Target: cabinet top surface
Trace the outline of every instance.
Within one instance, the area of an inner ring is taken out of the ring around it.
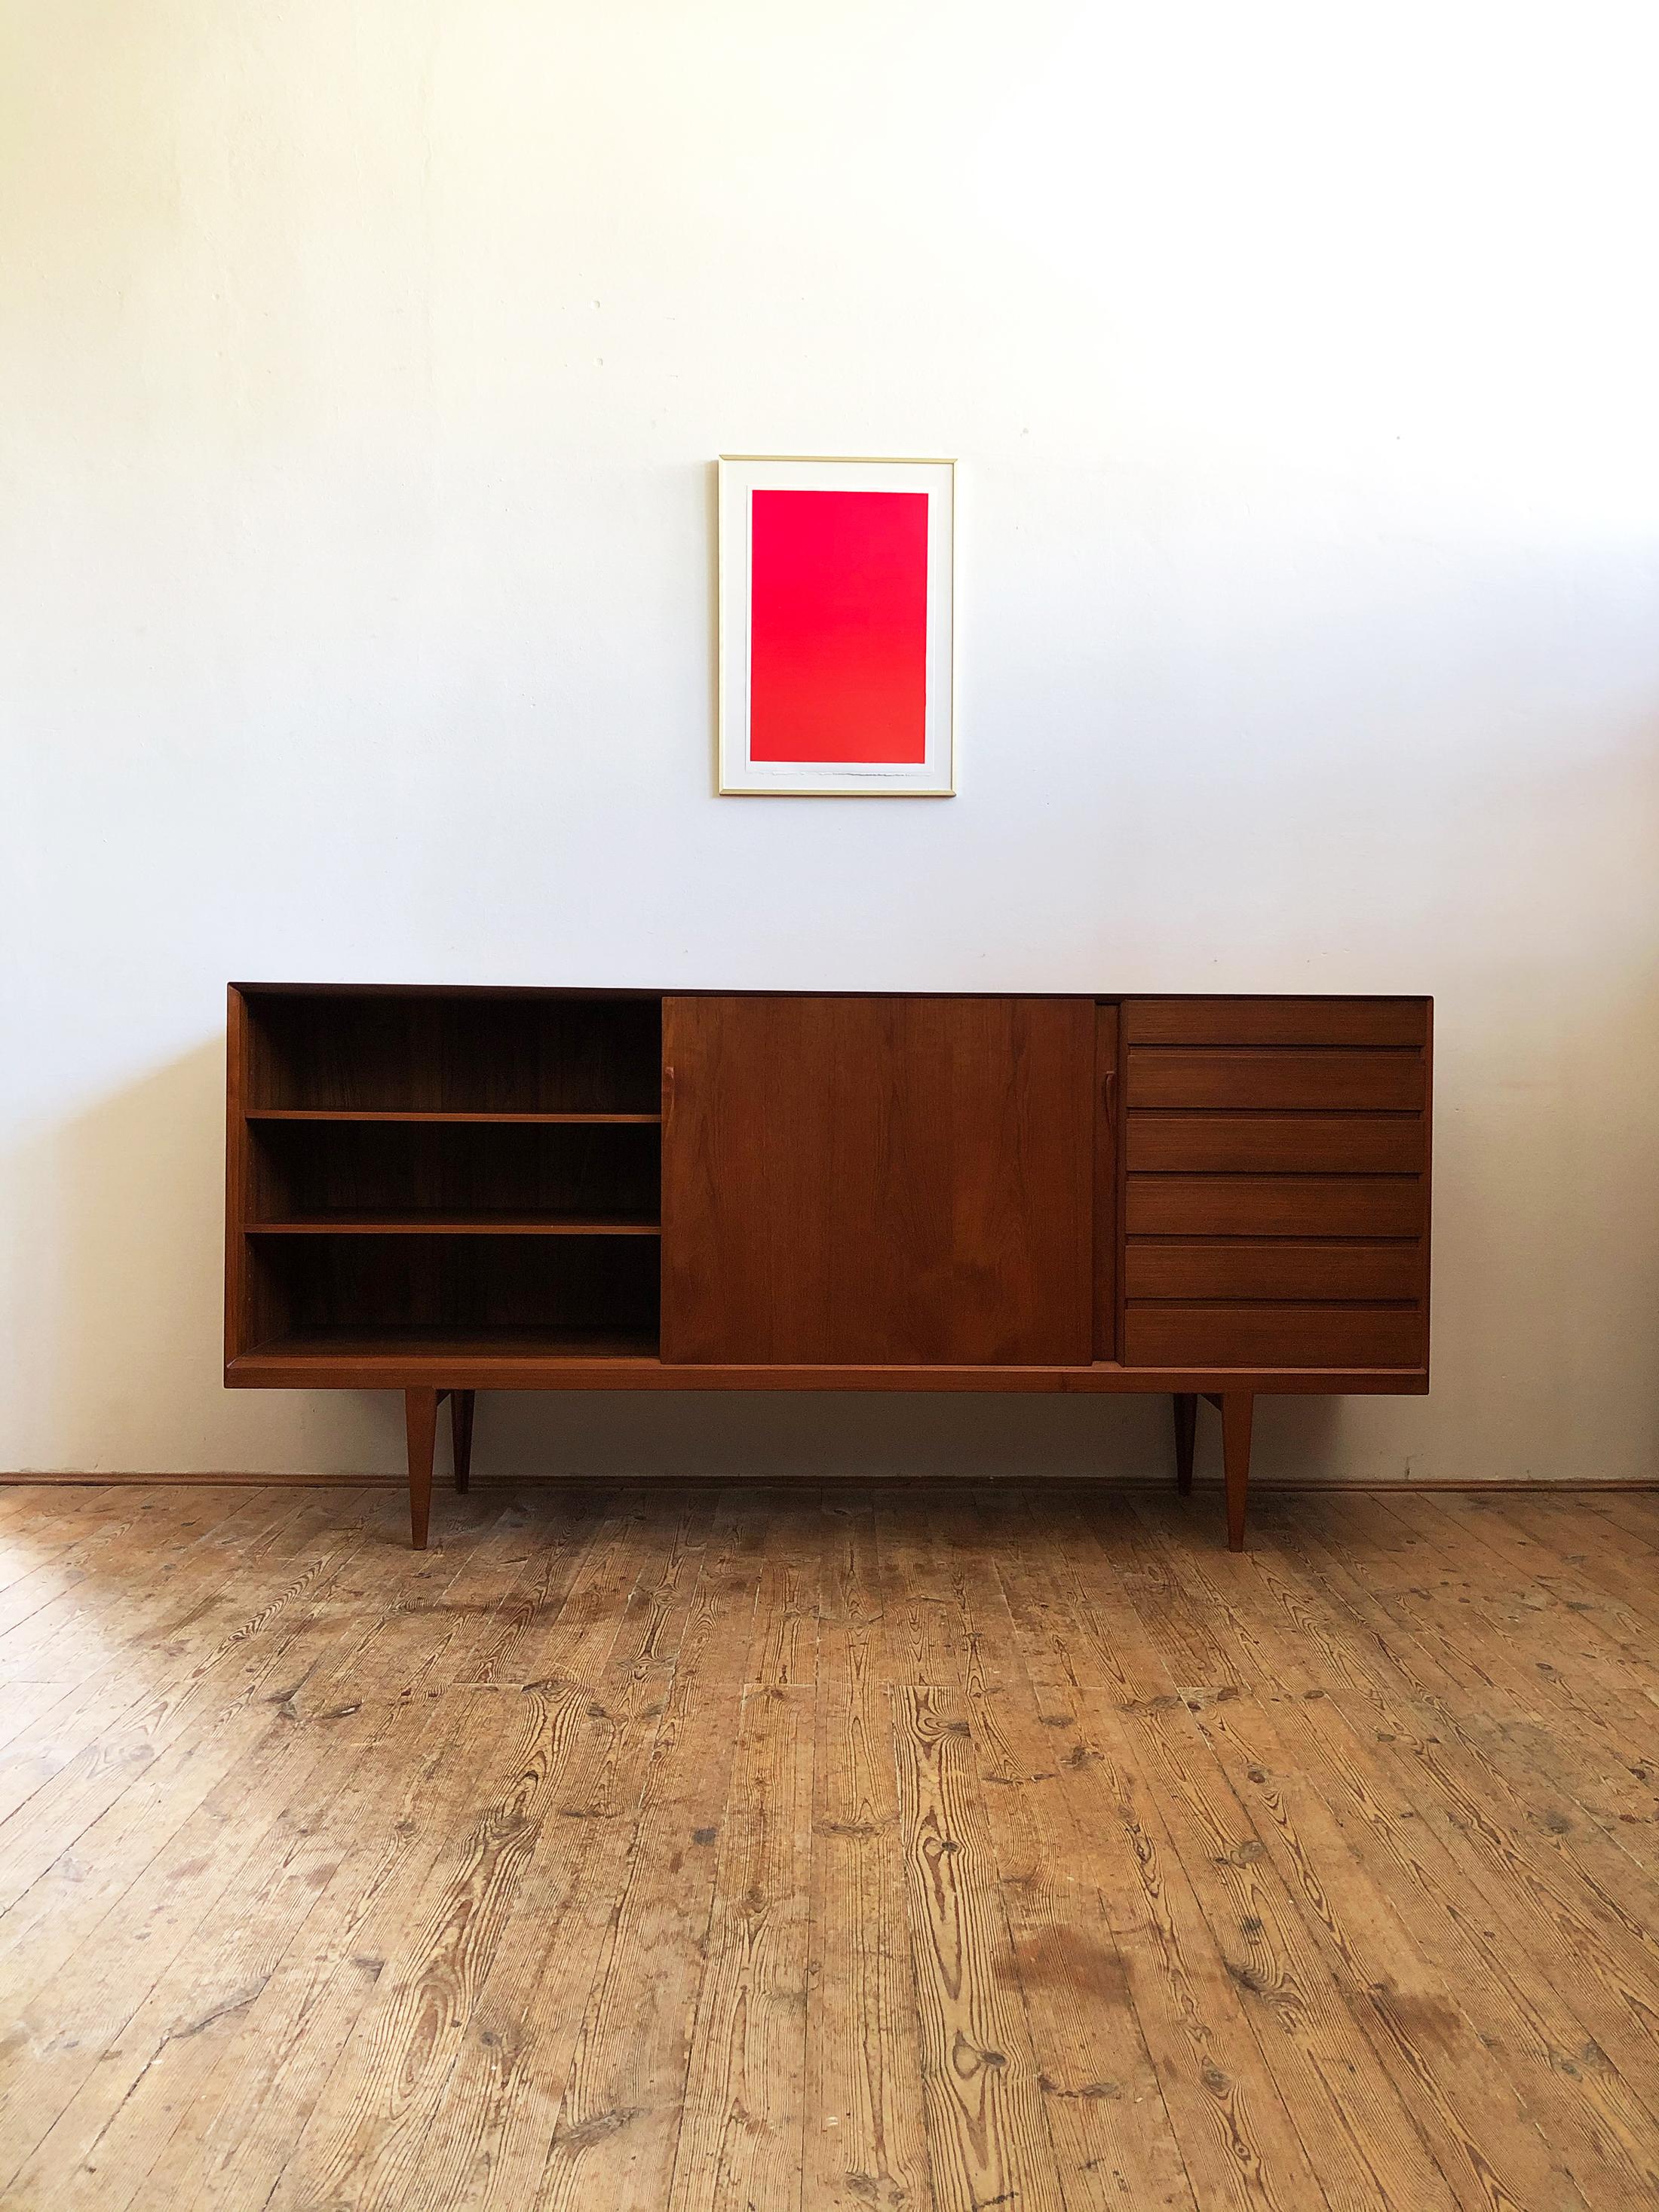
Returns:
[[[650,988],[598,985],[566,986],[233,981],[228,988],[244,996],[331,996],[504,999],[640,999],[726,997],[738,998],[870,998],[945,999],[1064,998],[1124,1001],[1327,1002],[1361,1000],[1368,1003],[1432,1004],[1426,994],[1355,992],[1228,992],[1123,991],[1100,989],[1045,990],[1012,985],[1003,988],[972,990],[923,987],[890,989],[770,987],[679,986]]]

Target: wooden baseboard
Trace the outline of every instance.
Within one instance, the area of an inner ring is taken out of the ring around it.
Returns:
[[[1346,1479],[1261,1476],[1252,1480],[1252,1493],[1481,1493],[1659,1492],[1658,1476],[1610,1479]],[[99,1472],[95,1473],[0,1471],[0,1486],[24,1485],[100,1486],[129,1485],[238,1486],[404,1487],[404,1476],[381,1474]],[[957,1481],[987,1484],[1006,1480],[1090,1489],[1134,1490],[1158,1495],[1174,1490],[1171,1478],[1116,1476],[1104,1472],[1100,1475],[939,1476],[788,1475],[763,1474],[747,1478],[759,1486],[811,1483],[908,1487],[921,1484],[945,1486]],[[521,1476],[500,1479],[503,1483],[553,1486],[727,1487],[740,1477],[647,1473],[625,1475]],[[1221,1491],[1219,1480],[1196,1478],[1194,1489]],[[490,1478],[474,1474],[473,1487],[490,1486]]]
[[[150,1484],[159,1486],[257,1486],[405,1487],[404,1476],[376,1474],[323,1474],[299,1472],[262,1474],[242,1472],[205,1473],[107,1472],[95,1473],[0,1471],[0,1486],[28,1485],[99,1486]]]
[[[1261,1492],[1302,1492],[1433,1493],[1480,1494],[1483,1493],[1659,1492],[1659,1476],[1606,1479],[1400,1479],[1348,1480],[1257,1477],[1251,1475],[1251,1493]],[[1220,1481],[1195,1482],[1194,1487],[1222,1488]]]

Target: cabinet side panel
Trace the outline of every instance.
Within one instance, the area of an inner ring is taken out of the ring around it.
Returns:
[[[244,1229],[247,1214],[248,1182],[247,1128],[245,1115],[248,1082],[249,1027],[244,995],[233,986],[228,991],[227,1032],[224,1342],[227,1363],[248,1349],[249,1255]]]
[[[1434,1006],[1432,1000],[1424,1000],[1424,1103],[1422,1115],[1424,1162],[1421,1185],[1422,1213],[1419,1249],[1419,1272],[1418,1291],[1422,1327],[1422,1364],[1426,1370],[1430,1362],[1432,1188]]]

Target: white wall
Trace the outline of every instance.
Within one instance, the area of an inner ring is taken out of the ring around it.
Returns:
[[[79,1469],[354,1469],[400,1463],[389,1400],[223,1393],[218,1372],[222,1008],[227,976],[752,986],[1427,991],[1438,998],[1436,1384],[1429,1401],[1265,1408],[1263,1468],[1363,1476],[1600,1478],[1653,1473],[1659,1386],[1655,863],[1659,855],[1659,368],[1651,12],[1643,4],[1019,0],[11,0],[0,12],[0,696],[5,716],[2,1467]],[[938,805],[715,800],[710,794],[710,457],[721,449],[959,454],[967,489],[961,797]],[[481,1461],[525,1468],[1161,1468],[1167,1413],[1152,1401],[495,1401],[480,1419]]]

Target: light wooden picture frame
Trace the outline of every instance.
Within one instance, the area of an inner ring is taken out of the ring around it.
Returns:
[[[717,786],[721,795],[949,797],[956,791],[955,645],[957,464],[953,459],[721,455],[719,464],[719,657]]]

